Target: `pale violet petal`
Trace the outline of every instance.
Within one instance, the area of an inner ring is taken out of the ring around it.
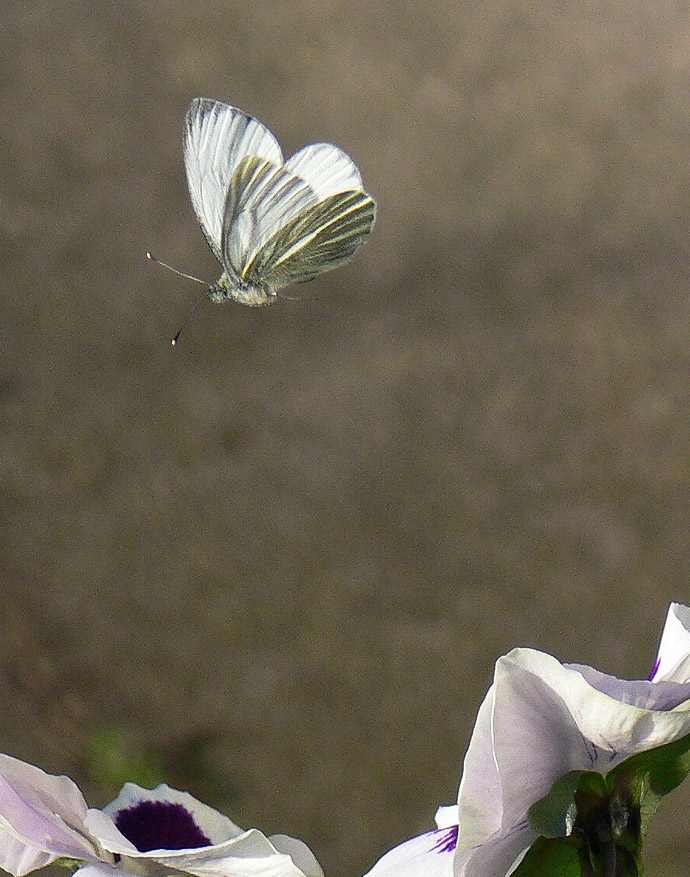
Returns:
[[[25,873],[63,856],[78,859],[87,859],[95,855],[95,846],[84,829],[85,802],[77,786],[66,777],[50,775],[39,769],[6,755],[0,755],[0,867],[12,873]]]
[[[438,829],[442,829],[457,826],[459,821],[458,807],[456,803],[455,805],[443,805],[439,807],[435,815],[435,821]]]
[[[600,737],[607,732],[607,716],[602,714],[602,727],[591,730],[597,739],[592,741],[589,733],[582,733],[568,703],[579,699],[581,705],[579,713],[587,709],[588,695],[593,695],[588,708],[596,711],[606,696],[594,691],[576,670],[567,670],[551,656],[529,650],[515,650],[497,662],[495,672],[495,707],[492,726],[494,750],[501,779],[501,797],[504,810],[502,824],[505,831],[523,818],[531,805],[547,794],[555,781],[570,771],[578,769],[607,771],[615,765],[616,750]]]
[[[459,826],[458,847],[462,850],[474,846],[500,830],[503,815],[501,782],[494,753],[492,723],[495,692],[495,685],[492,685],[480,707],[465,758],[458,796],[458,822]]]
[[[101,849],[113,854],[136,856],[140,854],[137,848],[118,830],[110,816],[98,809],[89,809],[85,818],[84,823],[91,836],[95,839]]]
[[[658,651],[656,663],[651,678],[656,683],[662,681],[672,681],[684,683],[690,680],[690,607],[677,603],[672,603],[669,608]]]
[[[592,687],[578,670],[562,666],[554,657],[529,649],[517,649],[497,661],[494,682],[493,746],[501,779],[504,829],[519,822],[532,804],[548,793],[556,780],[573,770],[593,770],[605,773],[633,754],[671,742],[690,732],[690,703],[686,702],[672,711],[656,712],[625,704]]]
[[[431,831],[407,841],[392,849],[380,859],[364,877],[453,877],[457,832],[455,827]]]
[[[289,855],[295,864],[306,877],[324,877],[324,873],[315,856],[306,844],[299,840],[283,834],[279,834],[268,837],[270,841],[279,852]]]
[[[671,681],[623,680],[585,665],[573,664],[566,664],[565,667],[577,670],[593,688],[622,703],[643,709],[662,711],[671,710],[682,704],[690,698],[690,683],[682,683]]]
[[[522,859],[537,836],[524,821],[519,825],[515,826],[505,835],[494,838],[479,846],[458,854],[454,864],[454,877],[505,877],[513,872]]]
[[[361,190],[363,186],[361,175],[353,160],[340,148],[330,143],[315,143],[304,147],[292,156],[285,164],[285,168],[305,180],[316,193],[320,201],[332,195],[352,190]]]
[[[63,822],[77,829],[81,828],[87,808],[83,795],[75,783],[66,776],[49,774],[39,768],[5,754],[0,754],[0,774],[20,792],[21,791],[26,799],[42,806],[45,810],[58,815]]]
[[[2,817],[0,817],[0,868],[4,871],[19,877],[53,862],[59,856],[54,853],[48,853],[27,843],[14,837],[11,832],[4,831]]]
[[[182,805],[212,844],[222,843],[242,834],[243,830],[228,818],[211,807],[201,802],[187,792],[175,790],[164,783],[152,790],[145,789],[134,783],[128,782],[122,788],[117,798],[104,808],[103,812],[113,820],[119,811],[128,809],[143,801],[167,802]],[[122,852],[118,849],[110,852]],[[107,850],[111,848],[104,845]]]

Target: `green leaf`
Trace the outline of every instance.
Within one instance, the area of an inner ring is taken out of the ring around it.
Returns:
[[[580,877],[588,872],[582,871],[579,853],[570,840],[565,838],[548,838],[540,837],[535,841],[518,867],[510,877],[555,877]]]
[[[572,771],[556,781],[547,795],[538,801],[529,808],[528,815],[530,826],[538,833],[547,837],[565,837],[570,833],[575,816],[575,806],[574,795],[584,771]]]
[[[660,747],[636,754],[619,765],[606,776],[608,787],[620,798],[625,797],[629,806],[636,806],[639,810],[640,821],[639,832],[641,838],[645,836],[651,820],[661,799],[680,784],[690,771],[690,734],[678,740]]]
[[[640,859],[625,850],[612,846],[595,854],[584,844],[575,838],[548,838],[540,837],[533,844],[516,870],[512,873],[511,877],[642,877],[643,869]]]

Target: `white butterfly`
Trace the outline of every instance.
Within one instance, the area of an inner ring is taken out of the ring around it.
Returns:
[[[285,162],[278,141],[263,124],[234,107],[212,99],[195,98],[187,111],[184,134],[184,162],[192,204],[209,246],[223,267],[219,280],[209,286],[208,296],[216,303],[232,299],[248,306],[262,306],[275,300],[278,290],[290,283],[333,268],[350,258],[373,227],[376,215],[376,202],[363,188],[360,172],[347,154],[330,143],[309,144]]]

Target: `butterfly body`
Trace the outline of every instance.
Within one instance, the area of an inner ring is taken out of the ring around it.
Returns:
[[[216,282],[208,286],[208,297],[213,303],[220,304],[231,300],[252,307],[257,307],[273,303],[277,298],[277,292],[268,288],[245,282],[234,278],[224,271]]]
[[[278,141],[264,125],[235,107],[210,99],[198,98],[191,103],[185,119],[184,160],[191,201],[207,242],[223,269],[218,281],[210,285],[208,295],[215,304],[231,300],[253,307],[274,303],[281,287],[331,269],[348,260],[370,232],[376,217],[376,201],[364,190],[357,166],[341,148],[322,142],[304,147],[285,162]]]

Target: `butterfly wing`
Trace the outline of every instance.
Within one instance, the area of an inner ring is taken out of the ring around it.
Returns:
[[[285,168],[254,156],[248,156],[239,163],[234,172],[227,193],[223,226],[223,248],[224,264],[231,267],[238,276],[243,274],[247,262],[276,232],[304,210],[318,202],[318,198],[311,187],[302,179]]]
[[[248,156],[254,156],[267,161],[276,166],[281,166],[283,161],[282,151],[276,139],[263,124],[234,107],[212,99],[196,98],[190,105],[185,118],[183,153],[188,186],[193,207],[205,236],[216,258],[223,263],[223,229],[228,188],[234,172],[242,160]]]
[[[376,216],[375,200],[363,190],[333,194],[304,209],[285,224],[258,250],[244,268],[241,274],[244,280],[277,289],[299,279],[334,268],[351,257],[373,226]]]
[[[327,143],[317,143],[306,146],[293,155],[285,164],[285,168],[300,177],[311,186],[321,200],[338,193],[364,189],[359,170],[351,158],[337,146]]]

